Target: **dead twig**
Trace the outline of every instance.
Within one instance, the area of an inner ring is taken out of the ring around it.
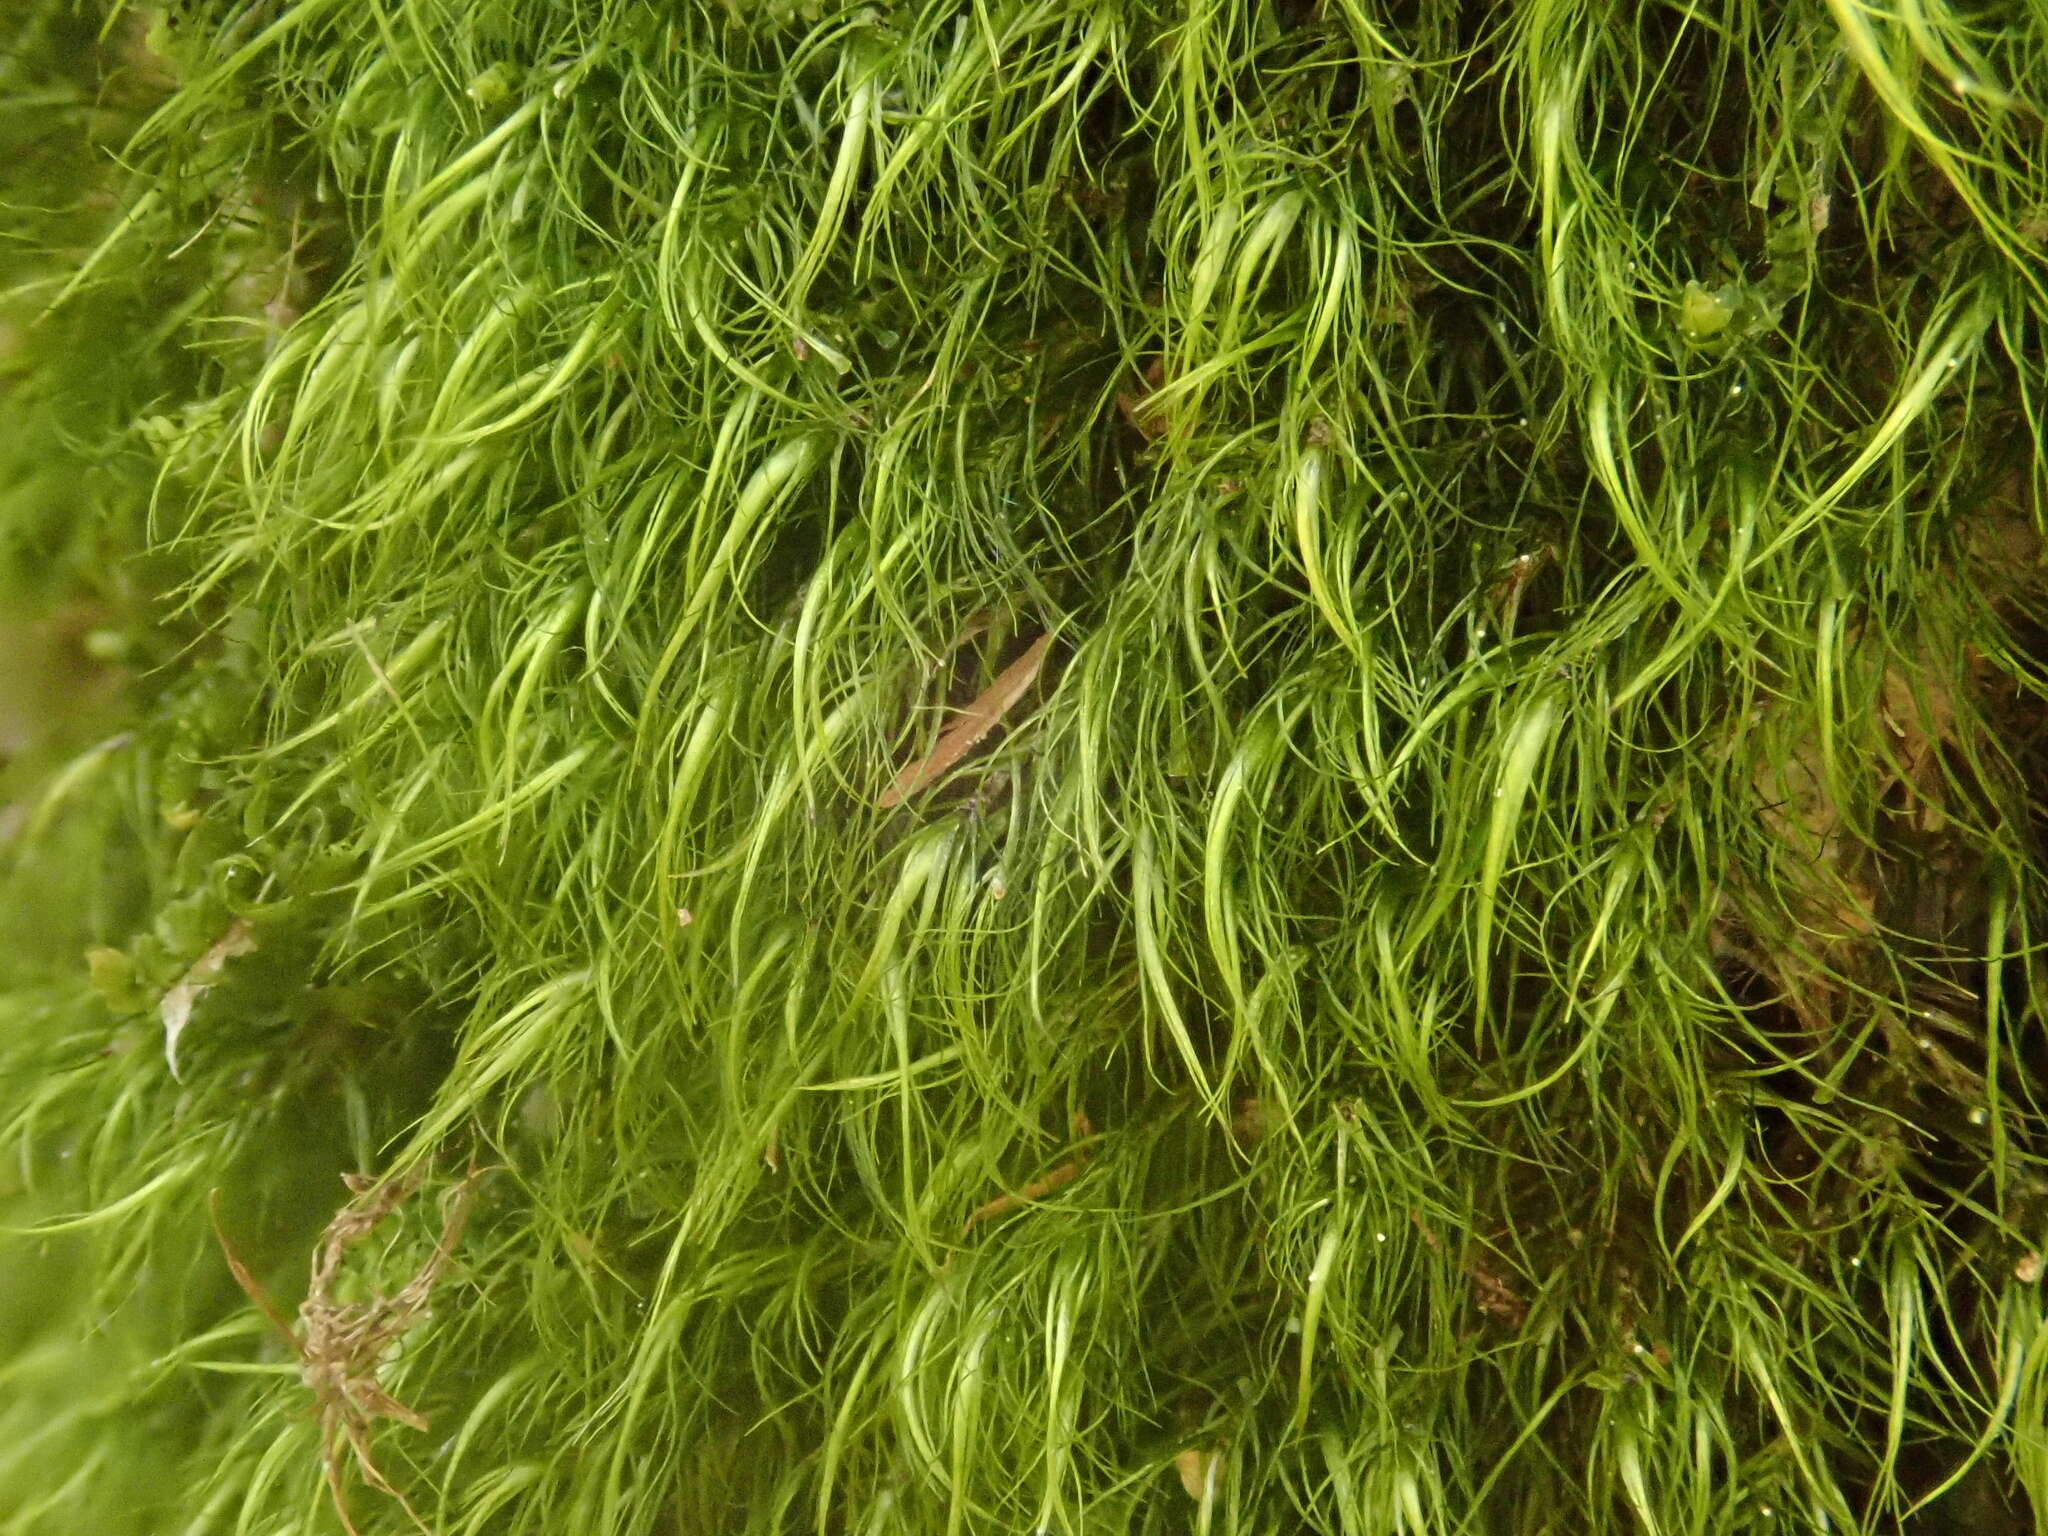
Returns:
[[[999,1195],[976,1208],[967,1218],[963,1226],[962,1236],[969,1234],[977,1224],[1044,1197],[1072,1182],[1085,1170],[1090,1155],[1083,1147],[1073,1157],[1015,1191]],[[1093,1126],[1086,1115],[1076,1115],[1074,1132],[1083,1139],[1093,1135]]]

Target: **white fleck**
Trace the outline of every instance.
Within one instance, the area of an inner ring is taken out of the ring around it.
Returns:
[[[1377,1241],[1383,1243],[1388,1240],[1388,1236],[1383,1230],[1375,1234]]]
[[[179,1039],[197,1002],[219,978],[229,959],[251,953],[258,948],[247,919],[237,919],[220,939],[200,957],[177,983],[164,994],[160,1004],[160,1014],[165,1030],[165,1057],[174,1080],[179,1078],[176,1052]]]
[[[1285,1331],[1291,1335],[1298,1335],[1302,1329],[1302,1324],[1299,1316],[1291,1316],[1286,1320]]]
[[[1982,1106],[1971,1109],[1968,1118],[1970,1123],[1974,1126],[1982,1126],[1987,1122],[1988,1116],[1987,1112]]]

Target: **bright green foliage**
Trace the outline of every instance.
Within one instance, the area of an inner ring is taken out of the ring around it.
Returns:
[[[128,716],[14,761],[0,1032],[0,1533],[336,1531],[324,1460],[362,1529],[440,1533],[1653,1533],[2031,1531],[2048,1513],[2048,1050],[2041,1045],[2042,545],[2048,8],[2015,4],[1308,0],[533,0],[206,0],[92,17],[37,0],[3,66],[54,106],[0,103],[9,207],[44,209],[7,250],[4,537],[45,543],[10,581],[96,604],[87,655],[126,674]],[[371,1425],[372,1471],[314,1417],[297,1359],[235,1287],[207,1216],[288,1311],[353,1170],[426,1179],[343,1263],[342,1302],[394,1296],[430,1259],[445,1191],[476,1169],[467,1232],[378,1383],[432,1426]],[[984,740],[891,804],[950,722],[1046,633],[1043,667]],[[96,477],[51,502],[10,435],[25,421]]]

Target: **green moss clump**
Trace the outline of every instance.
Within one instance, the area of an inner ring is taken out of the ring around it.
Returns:
[[[2035,104],[2048,22],[2021,7],[1311,3],[543,4],[189,0],[148,13],[38,1],[9,21],[0,127],[25,238],[4,247],[6,594],[57,670],[9,682],[0,1047],[0,1263],[0,1532],[651,1532],[2021,1532],[2048,1511],[2041,1006],[2043,250],[2048,193]]]

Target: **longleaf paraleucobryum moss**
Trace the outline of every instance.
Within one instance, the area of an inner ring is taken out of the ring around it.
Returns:
[[[9,260],[7,409],[77,456],[80,485],[8,490],[6,534],[105,699],[83,739],[11,747],[6,859],[17,942],[4,1001],[6,1239],[48,1315],[8,1312],[0,1531],[319,1530],[501,1532],[2029,1530],[2048,1499],[2040,1009],[2041,463],[2048,165],[2037,151],[2048,20],[2024,7],[1308,3],[482,4],[285,0],[77,12],[40,0],[13,27],[8,68],[54,104],[0,176],[41,221]],[[418,1189],[314,1286],[322,1303],[404,1321],[357,1376],[413,1419],[362,1423],[365,1456],[339,1456],[301,1357],[234,1285],[207,1201],[246,1276],[290,1307],[347,1196],[342,1172]],[[462,1184],[474,1204],[445,1264],[435,1197]]]

